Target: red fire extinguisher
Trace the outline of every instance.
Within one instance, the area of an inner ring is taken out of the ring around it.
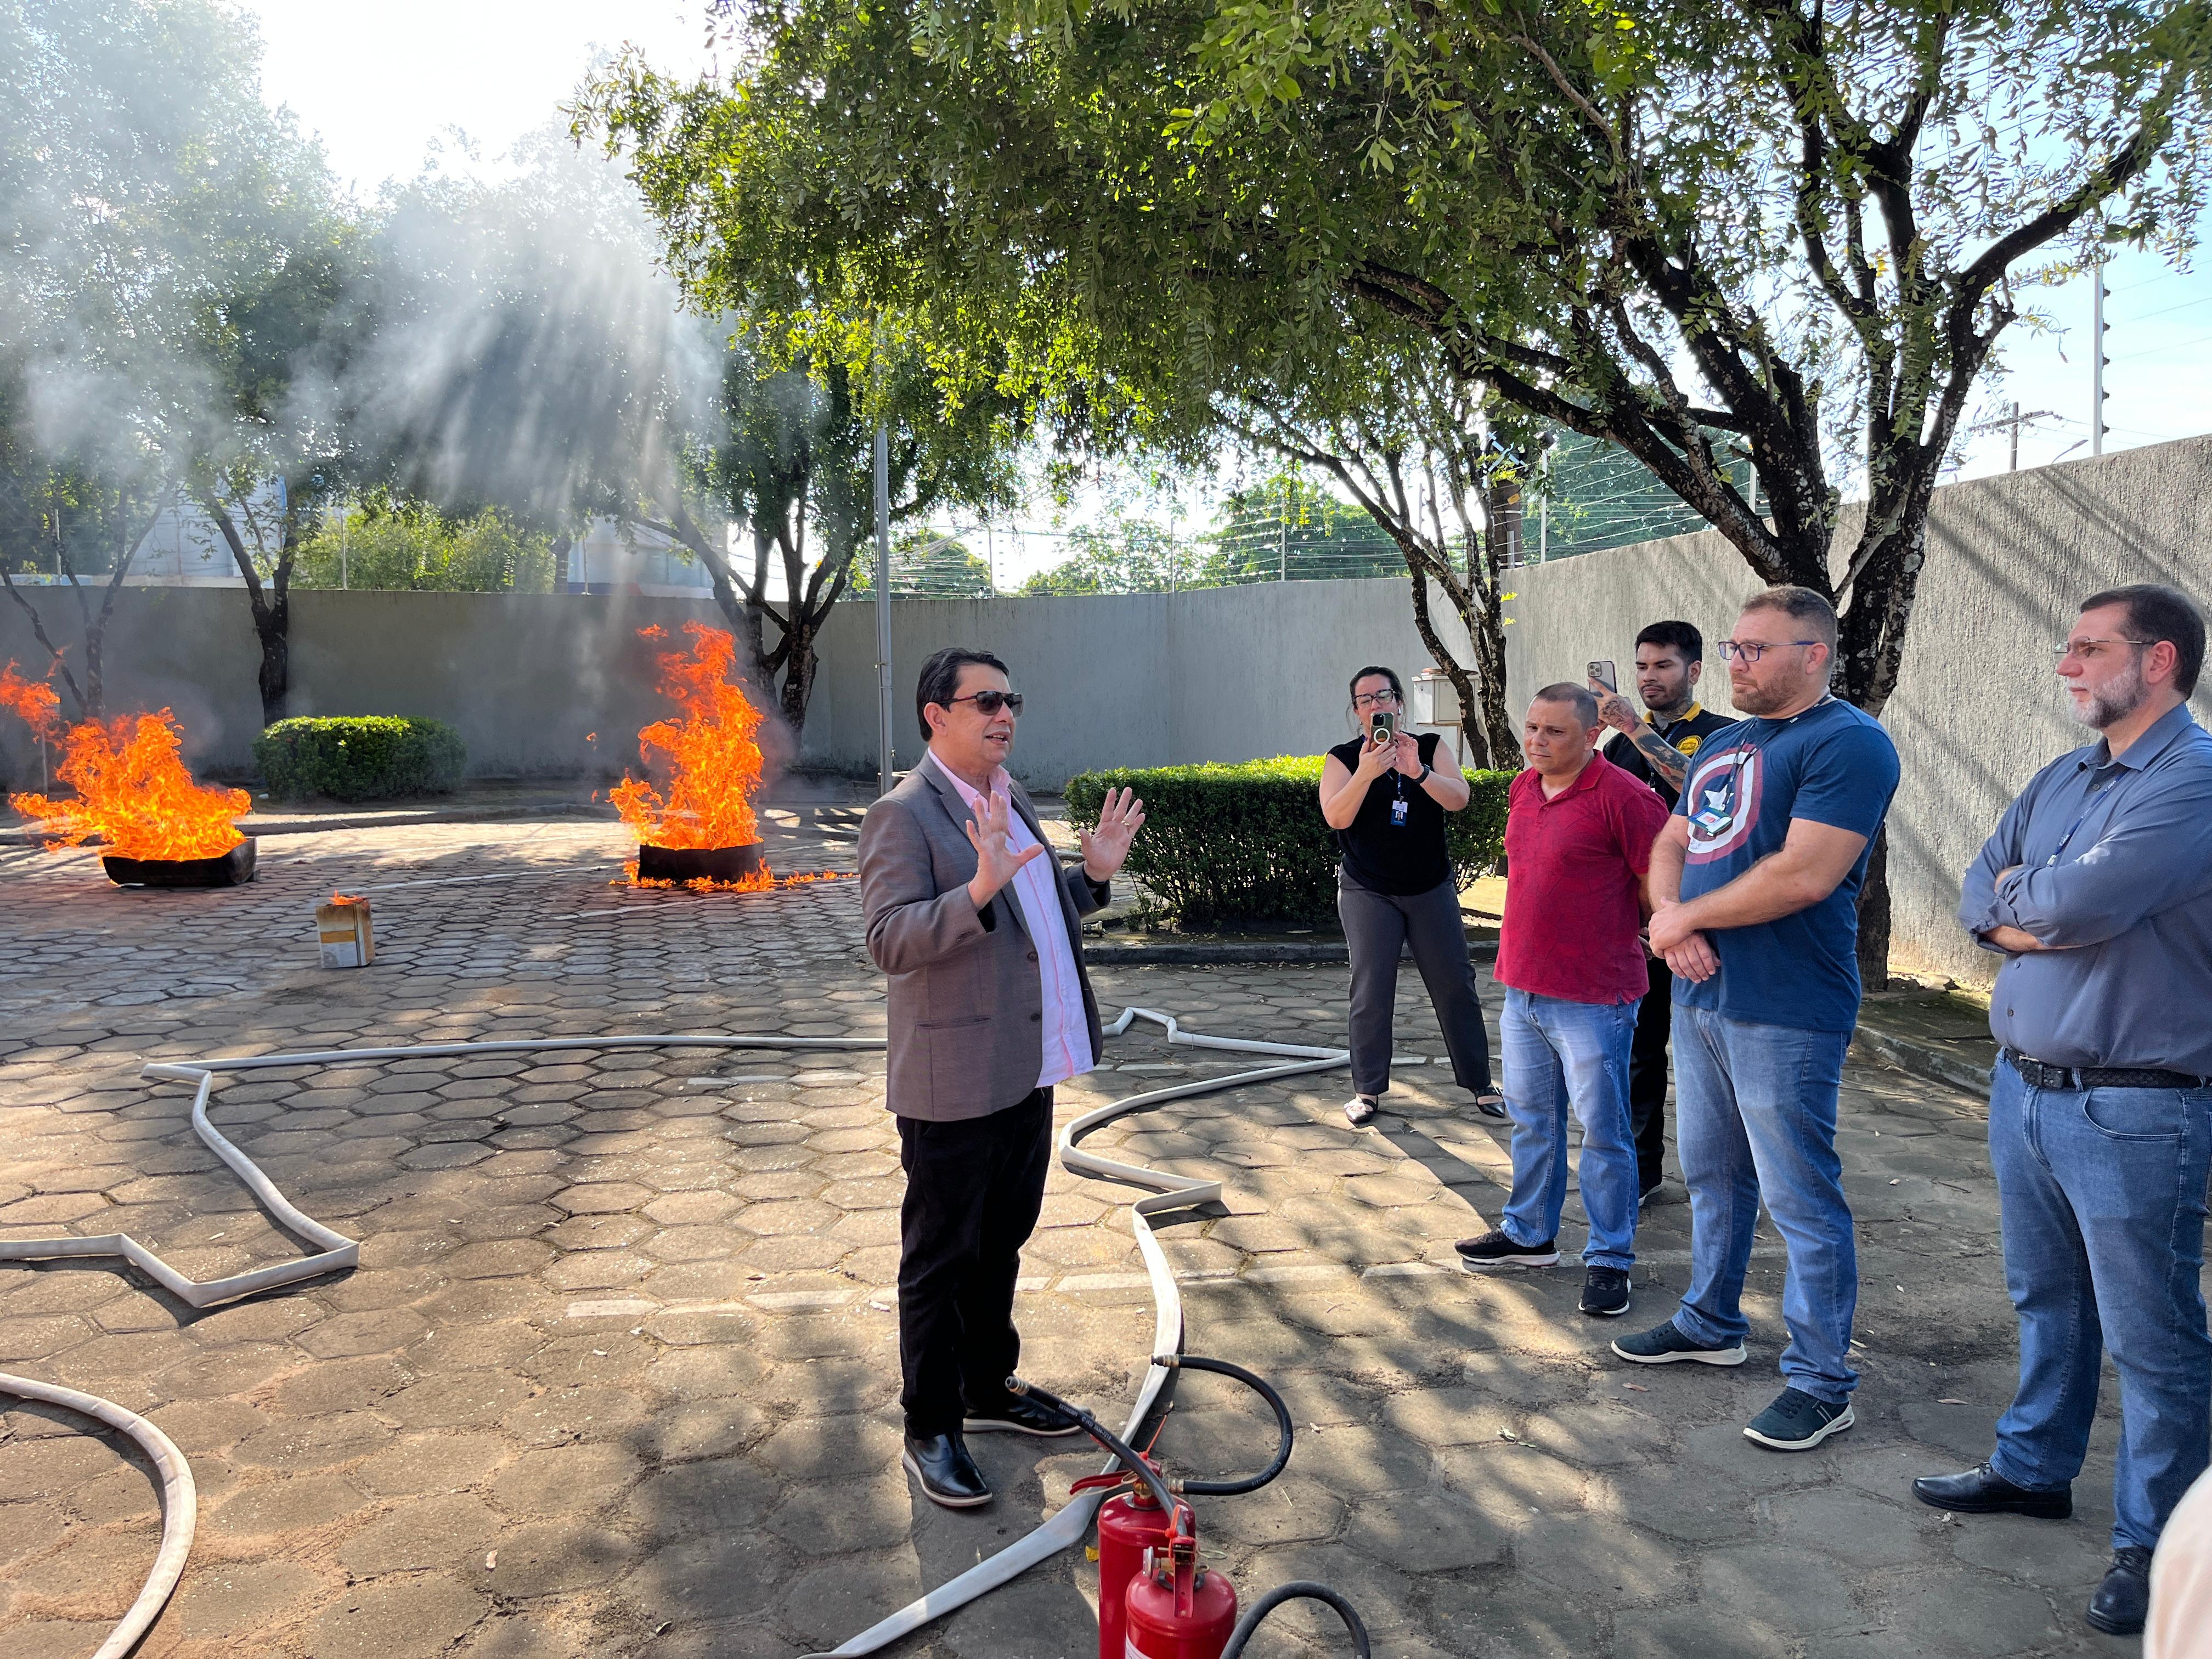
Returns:
[[[1171,1521],[1146,1485],[1128,1473],[1117,1471],[1088,1477],[1073,1483],[1073,1492],[1112,1486],[1121,1489],[1103,1504],[1097,1515],[1097,1554],[1099,1573],[1099,1659],[1125,1659],[1125,1599],[1130,1583],[1139,1576],[1147,1553],[1169,1543]],[[1148,1457],[1145,1461],[1157,1474],[1158,1466]]]
[[[1177,1505],[1168,1542],[1148,1552],[1142,1571],[1129,1582],[1125,1596],[1125,1652],[1119,1659],[1219,1659],[1237,1626],[1237,1597],[1226,1577],[1200,1564],[1193,1518],[1187,1506]]]

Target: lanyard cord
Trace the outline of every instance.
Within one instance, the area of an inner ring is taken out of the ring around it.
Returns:
[[[2047,857],[2045,868],[2054,867],[2088,817],[2100,805],[2108,805],[2115,800],[2123,781],[2121,778],[2115,777],[2091,791],[2081,810],[2063,833],[2053,851]]]

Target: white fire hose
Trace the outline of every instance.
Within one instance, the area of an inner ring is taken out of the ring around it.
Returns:
[[[684,1048],[726,1050],[882,1050],[882,1039],[696,1034],[474,1042],[230,1057],[143,1066],[142,1078],[195,1084],[190,1121],[198,1137],[241,1180],[281,1226],[322,1248],[315,1254],[210,1281],[194,1281],[127,1234],[0,1242],[0,1261],[109,1257],[135,1265],[191,1308],[203,1309],[356,1267],[360,1243],[321,1224],[295,1206],[253,1163],[216,1129],[206,1115],[210,1088],[219,1074],[258,1069],[489,1054]],[[1173,1101],[1342,1066],[1349,1051],[1183,1033],[1170,1015],[1129,1006],[1105,1032],[1121,1036],[1139,1018],[1164,1025],[1169,1043],[1274,1056],[1285,1063],[1149,1091],[1100,1107],[1066,1125],[1057,1142],[1060,1164],[1070,1171],[1151,1189],[1131,1205],[1133,1226],[1157,1309],[1152,1352],[1168,1356],[1180,1352],[1183,1319],[1178,1287],[1149,1220],[1152,1215],[1218,1200],[1221,1184],[1111,1160],[1081,1150],[1076,1142],[1103,1123]],[[131,1436],[149,1455],[162,1480],[163,1536],[157,1559],[137,1599],[93,1659],[122,1659],[144,1636],[172,1595],[183,1571],[196,1524],[196,1492],[189,1466],[173,1443],[143,1417],[97,1396],[0,1371],[0,1394],[52,1404],[94,1418]],[[1085,1538],[1103,1492],[1081,1495],[1024,1537],[833,1650],[835,1659],[867,1654],[979,1597]],[[1136,1434],[1171,1373],[1149,1365],[1123,1436]]]

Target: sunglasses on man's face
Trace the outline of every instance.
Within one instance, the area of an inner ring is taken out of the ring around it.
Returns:
[[[1022,714],[1024,703],[1023,693],[988,690],[963,696],[957,696],[947,701],[952,704],[973,701],[978,712],[988,717],[994,716],[1002,707],[1017,717]]]

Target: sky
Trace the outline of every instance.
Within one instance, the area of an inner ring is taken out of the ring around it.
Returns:
[[[518,138],[547,121],[596,58],[635,44],[663,71],[691,74],[715,65],[702,0],[387,0],[369,9],[322,0],[237,0],[260,21],[265,46],[264,96],[291,109],[306,129],[319,135],[333,167],[368,202],[386,179],[412,177],[435,145],[453,162],[452,129],[459,128],[486,168]],[[2151,256],[2124,252],[2108,266],[2106,453],[2212,430],[2212,260],[2180,273]],[[1970,422],[2002,418],[2014,398],[2023,413],[2049,411],[2022,428],[2018,463],[2027,468],[2089,453],[2091,284],[2086,277],[2034,297],[2052,327],[2040,335],[2015,324],[2000,349],[2009,374],[2001,386],[1985,379],[1970,408]],[[1024,517],[1020,535],[994,534],[990,550],[1003,586],[1056,561],[1064,547],[1064,528],[1040,513]],[[2002,472],[2011,463],[2008,433],[1995,428],[1968,434],[1962,478]],[[1215,503],[1182,491],[1176,507],[1182,522],[1210,521]],[[1092,517],[1096,503],[1078,502],[1075,519]],[[1166,520],[1164,501],[1150,514]]]

